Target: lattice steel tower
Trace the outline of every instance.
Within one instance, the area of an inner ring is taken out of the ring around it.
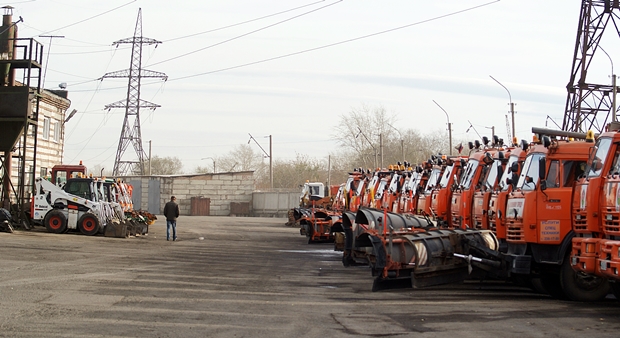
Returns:
[[[143,45],[159,44],[162,42],[152,39],[146,38],[142,36],[142,26],[141,7],[138,12],[137,20],[133,37],[116,41],[112,44],[118,46],[121,44],[132,44],[132,54],[130,68],[125,70],[107,73],[101,78],[129,78],[128,82],[127,95],[126,99],[122,100],[106,105],[104,109],[121,108],[125,108],[125,115],[122,129],[118,145],[116,157],[113,170],[113,175],[118,176],[133,174],[144,175],[145,159],[148,158],[145,153],[142,145],[139,109],[144,108],[156,109],[159,105],[140,99],[140,87],[142,78],[160,78],[167,81],[167,75],[163,73],[142,69],[141,62]],[[131,143],[138,159],[127,160],[123,160],[126,150]]]
[[[615,117],[617,112],[615,74],[612,75],[612,85],[590,83],[587,78],[588,72],[595,54],[600,58],[609,57],[613,73],[613,62],[611,58],[599,44],[606,28],[611,24],[610,29],[614,32],[616,37],[620,37],[619,27],[620,23],[620,7],[619,0],[582,0],[581,10],[574,54],[571,76],[567,86],[568,94],[562,129],[567,131],[582,132],[593,129],[597,132],[603,132],[609,122],[615,121]],[[600,53],[596,53],[600,49]]]

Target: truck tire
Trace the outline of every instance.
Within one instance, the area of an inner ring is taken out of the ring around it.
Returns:
[[[556,299],[565,300],[568,298],[563,289],[560,280],[559,274],[551,272],[541,273],[540,281],[544,290],[552,297]]]
[[[44,219],[44,224],[48,232],[59,234],[64,233],[67,229],[67,219],[63,212],[59,210],[50,210],[46,215]]]
[[[96,235],[100,230],[100,226],[98,218],[95,214],[89,212],[84,214],[78,219],[78,223],[77,225],[81,233],[88,236]]]
[[[611,291],[608,281],[604,278],[575,271],[571,266],[569,260],[569,256],[567,255],[564,260],[560,269],[560,282],[562,289],[569,300],[586,302],[603,300]]]
[[[620,283],[616,282],[611,282],[610,285],[612,292],[616,298],[617,301],[620,301]]]

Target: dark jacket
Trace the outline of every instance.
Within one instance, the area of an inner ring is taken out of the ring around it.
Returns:
[[[165,206],[163,213],[166,218],[167,221],[172,221],[176,220],[179,216],[179,209],[178,204],[172,201],[168,201]]]

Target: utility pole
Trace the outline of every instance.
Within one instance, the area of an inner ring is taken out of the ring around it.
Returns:
[[[510,91],[501,83],[496,79],[493,76],[489,75],[491,79],[492,79],[506,90],[509,96],[510,114],[511,112],[512,122],[512,138],[516,137],[515,120],[514,113],[515,115],[514,109],[514,105],[516,105],[512,102],[511,95]],[[509,140],[510,143],[513,140]],[[510,135],[507,136],[510,138]]]
[[[451,157],[453,153],[452,146],[452,126],[450,122],[448,113],[434,100],[432,101],[445,113],[447,117],[447,121],[449,136],[449,153]]]
[[[269,135],[269,153],[270,179],[270,187],[273,192],[274,185],[273,187],[273,165],[272,146],[272,135]]]
[[[142,69],[141,61],[142,57],[142,48],[144,44],[150,45],[154,44],[157,45],[162,42],[152,39],[146,38],[142,36],[142,22],[141,9],[139,9],[134,33],[133,37],[120,40],[112,43],[118,47],[121,44],[132,44],[132,54],[130,68],[125,70],[108,73],[101,77],[101,80],[105,78],[128,78],[127,98],[107,105],[106,104],[105,109],[109,110],[113,108],[125,108],[125,116],[118,145],[113,171],[113,175],[118,176],[129,174],[135,174],[144,175],[145,171],[144,168],[145,156],[142,144],[140,121],[140,108],[149,108],[153,110],[161,106],[141,99],[140,94],[141,78],[160,78],[166,81],[168,76],[163,73]],[[130,143],[137,154],[137,159],[131,160],[123,160],[123,156]]]
[[[152,140],[149,140],[149,155],[148,159],[149,163],[149,168],[148,173],[149,171],[149,176],[153,175],[152,174],[152,160],[151,162],[152,156],[151,158],[152,152]]]
[[[384,151],[383,140],[382,133],[380,133],[379,136],[380,146],[381,158],[381,162],[380,162],[382,170],[384,167]]]
[[[272,152],[272,135],[267,136],[265,137],[269,137],[269,152],[268,154],[265,150],[256,140],[249,132],[250,139],[248,140],[248,144],[253,140],[270,160],[269,166],[270,166],[269,170],[270,174],[270,187],[272,191],[273,189],[273,164],[272,157],[273,159]]]
[[[331,189],[329,188],[331,185],[331,155],[328,155],[328,171],[327,184],[329,193],[331,196]]]
[[[46,38],[47,36],[50,40],[49,41],[49,46],[47,51],[47,55],[46,59],[44,72],[42,82],[42,87],[45,88],[45,82],[47,70],[47,66],[49,59],[50,52],[53,38],[65,38],[65,36],[57,35],[41,35],[38,37]]]

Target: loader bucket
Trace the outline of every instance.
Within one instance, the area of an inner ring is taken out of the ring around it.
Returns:
[[[128,233],[127,224],[124,222],[109,222],[105,227],[104,236],[107,237],[125,238],[128,237]]]

